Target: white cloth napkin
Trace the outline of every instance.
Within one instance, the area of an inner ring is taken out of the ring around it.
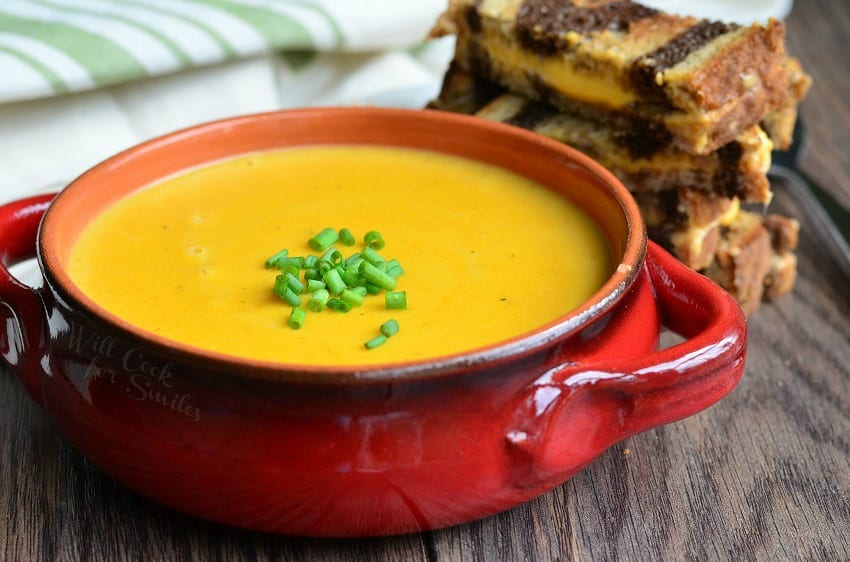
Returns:
[[[436,93],[453,50],[452,39],[420,44],[447,0],[0,0],[0,203],[32,193],[59,189],[95,163],[142,141],[186,126],[235,115],[301,106],[363,104],[420,107]],[[785,16],[791,0],[644,0],[663,9],[721,19],[745,21]]]
[[[128,147],[158,135],[206,121],[248,113],[303,106],[374,103],[420,107],[435,94],[453,50],[451,39],[421,44],[429,28],[444,7],[446,0],[417,0],[409,3],[395,0],[1,0],[0,11],[0,203],[32,193],[59,189],[92,165]]]

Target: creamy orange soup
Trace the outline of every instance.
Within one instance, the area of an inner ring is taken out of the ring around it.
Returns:
[[[70,276],[94,301],[131,324],[179,342],[240,357],[309,365],[363,365],[433,358],[481,348],[531,331],[574,309],[601,287],[613,269],[605,240],[592,220],[573,204],[542,186],[503,169],[437,153],[381,147],[343,146],[302,148],[247,155],[186,172],[130,194],[96,218],[82,234],[71,253]],[[347,255],[362,247],[362,235],[369,230],[379,230],[387,244],[380,252],[386,259],[397,258],[405,268],[396,288],[407,292],[407,310],[386,310],[383,294],[365,297],[364,304],[347,312],[309,312],[301,330],[286,326],[291,308],[272,293],[276,271],[265,269],[264,261],[283,247],[293,255],[315,254],[306,242],[327,226],[352,230],[359,242],[352,250],[336,244]],[[382,346],[368,351],[362,344],[377,335],[379,326],[394,317],[401,329]]]

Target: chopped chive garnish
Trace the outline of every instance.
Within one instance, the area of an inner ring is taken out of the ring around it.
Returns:
[[[381,249],[386,245],[380,233],[376,231],[370,231],[365,234],[364,238],[364,242],[367,247],[376,249],[377,250]]]
[[[286,285],[291,289],[297,294],[300,294],[304,292],[305,286],[296,276],[290,273],[286,273],[285,277],[286,281]]]
[[[280,297],[288,304],[294,307],[301,305],[301,299],[297,293],[292,290],[288,285],[284,290]]]
[[[351,304],[340,298],[331,298],[327,303],[327,308],[339,312],[346,313],[350,311],[352,307]]]
[[[330,296],[328,291],[324,289],[320,289],[314,293],[307,306],[311,311],[316,312],[321,312],[325,307]]]
[[[386,272],[395,278],[396,278],[403,274],[404,270],[400,263],[397,259],[392,259],[387,263],[388,267]]]
[[[341,252],[335,248],[329,248],[319,260],[322,261],[326,261],[330,262],[334,266],[338,264],[343,260]]]
[[[344,228],[339,231],[338,236],[339,240],[343,245],[348,246],[352,246],[355,244],[356,240],[348,228]]]
[[[291,312],[288,320],[288,324],[290,328],[295,329],[299,329],[303,326],[306,316],[306,310],[298,306],[293,308]]]
[[[368,295],[376,295],[386,290],[385,303],[387,309],[407,309],[406,291],[395,291],[397,284],[396,278],[404,274],[404,269],[397,259],[387,260],[376,251],[385,247],[385,243],[379,231],[368,231],[364,237],[364,249],[345,257],[341,251],[332,246],[337,242],[350,247],[357,242],[350,230],[346,228],[336,231],[326,227],[307,242],[311,249],[321,253],[304,256],[290,256],[287,248],[266,259],[265,267],[280,270],[275,278],[273,293],[293,307],[287,323],[293,329],[300,329],[304,324],[308,310],[315,313],[322,312],[325,308],[344,313],[362,305]],[[399,324],[394,318],[380,325],[380,334],[364,344],[368,350],[380,346],[399,331]],[[309,298],[304,307],[300,295],[306,292]]]
[[[323,273],[323,278],[328,287],[329,290],[332,295],[339,295],[347,286],[336,269],[329,269]]]
[[[287,287],[286,276],[281,274],[276,276],[274,285],[273,290],[274,294],[282,298],[284,292]]]
[[[399,324],[395,319],[391,319],[380,326],[380,333],[388,338],[396,334],[399,330]]]
[[[367,247],[361,252],[361,256],[364,260],[373,265],[385,261],[375,250],[369,247]]]
[[[396,285],[396,280],[370,263],[367,262],[360,265],[360,273],[367,281],[379,286],[386,291],[391,291],[395,289]]]
[[[347,268],[341,275],[341,277],[348,287],[353,287],[358,285],[363,281],[358,271],[354,268]]]
[[[341,298],[347,303],[353,307],[359,307],[363,302],[364,298],[365,297],[349,289],[344,289],[341,294]]]
[[[387,342],[387,337],[383,335],[380,335],[368,341],[364,344],[365,348],[370,350],[375,348]]]
[[[401,291],[399,292],[387,292],[385,296],[385,303],[387,309],[407,309],[406,291]]]
[[[288,249],[283,249],[266,260],[265,265],[266,268],[269,269],[273,267],[277,267],[276,262],[279,260],[288,256]]]
[[[308,279],[306,285],[306,291],[309,293],[314,293],[325,288],[325,284],[323,281],[319,280],[312,279]]]
[[[304,257],[297,256],[299,257],[286,257],[276,260],[276,265],[280,270],[288,266],[293,266],[300,270],[304,264]]]
[[[368,283],[363,284],[369,295],[376,295],[380,293],[382,289],[381,288],[381,287],[372,283]]]
[[[338,235],[337,231],[331,228],[326,228],[309,240],[308,244],[314,251],[323,251],[333,244],[338,240]]]

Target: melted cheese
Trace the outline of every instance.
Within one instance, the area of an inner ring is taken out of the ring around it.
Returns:
[[[523,69],[539,77],[548,86],[558,91],[567,97],[590,103],[616,108],[621,108],[636,100],[635,96],[621,87],[615,79],[602,73],[578,69],[574,67],[569,59],[557,56],[544,58],[520,48],[497,37],[484,37],[482,41],[483,47],[492,61],[498,61],[505,69]]]

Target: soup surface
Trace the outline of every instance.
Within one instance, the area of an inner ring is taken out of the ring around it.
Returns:
[[[308,365],[366,365],[432,358],[470,350],[519,336],[562,316],[591,296],[608,278],[613,268],[607,244],[595,224],[579,208],[539,184],[492,166],[436,153],[384,147],[331,146],[302,148],[251,154],[195,169],[132,193],[104,212],[87,227],[73,248],[70,264],[71,278],[95,301],[114,314],[139,327],[185,344],[241,357]],[[387,243],[380,254],[400,261],[405,270],[395,290],[407,292],[407,310],[385,310],[384,295],[367,296],[362,305],[347,312],[309,312],[301,330],[286,326],[291,308],[271,292],[277,271],[264,268],[265,259],[286,247],[291,255],[315,255],[306,242],[324,227],[349,228],[359,240],[353,248],[336,245],[347,256],[363,247],[363,234],[378,229]],[[377,335],[379,326],[394,317],[401,329],[383,345],[369,351],[362,344]]]

